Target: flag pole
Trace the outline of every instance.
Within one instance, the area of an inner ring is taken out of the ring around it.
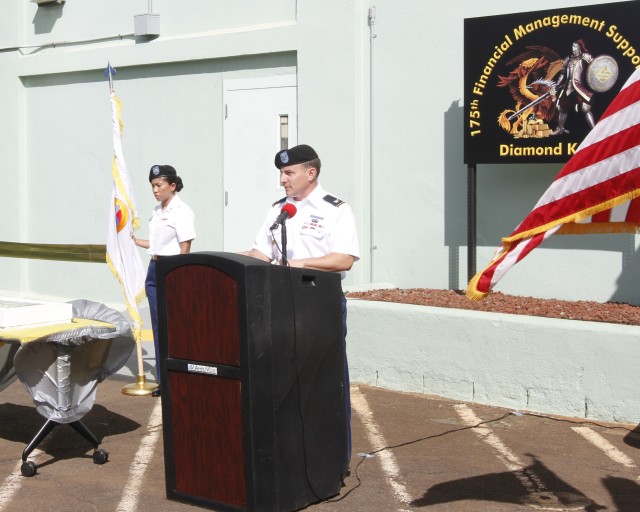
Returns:
[[[467,165],[467,209],[468,207],[467,217],[467,281],[470,281],[476,275],[476,240],[477,228],[476,224],[477,220],[476,212],[477,204],[477,174],[476,163]]]
[[[112,170],[114,185],[114,203],[118,203],[119,224],[116,229],[118,234],[122,231],[122,236],[126,245],[132,243],[131,236],[138,225],[137,215],[135,211],[133,195],[130,185],[122,150],[121,137],[122,125],[119,112],[120,108],[114,89],[113,76],[116,72],[109,62],[104,74],[108,78],[114,125],[114,152]],[[125,385],[121,390],[122,394],[133,396],[149,396],[158,385],[147,383],[143,367],[141,326],[142,321],[137,308],[138,303],[144,295],[144,289],[131,291],[128,285],[132,274],[144,282],[145,278],[141,277],[139,257],[135,252],[135,245],[128,254],[130,260],[133,253],[139,268],[137,273],[123,264],[123,256],[110,255],[107,249],[107,260],[111,269],[123,286],[127,306],[133,325],[133,333],[136,344],[138,367],[138,373],[135,383]],[[112,217],[116,216],[115,207]]]
[[[157,388],[157,384],[148,383],[142,369],[142,362],[141,341],[137,340],[136,343],[138,355],[139,372],[136,378],[136,382],[131,384],[125,385],[121,390],[122,394],[130,396],[149,396],[153,390]]]
[[[138,374],[136,377],[136,382],[131,384],[125,385],[121,390],[122,394],[130,396],[149,396],[153,390],[157,388],[157,384],[151,384],[147,382],[143,367],[142,347],[141,346],[142,340],[140,336],[136,341],[136,345],[138,365]]]

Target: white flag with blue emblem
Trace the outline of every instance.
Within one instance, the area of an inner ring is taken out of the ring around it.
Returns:
[[[109,220],[106,256],[107,262],[112,272],[121,284],[124,292],[127,310],[132,320],[132,328],[135,340],[140,342],[142,321],[138,306],[141,301],[145,296],[144,286],[146,275],[139,253],[132,238],[133,231],[139,229],[139,220],[132,188],[122,149],[122,137],[123,125],[121,115],[122,107],[113,87],[113,75],[115,71],[110,64],[104,74],[109,78],[113,133],[114,154],[112,160],[113,191],[109,209]]]

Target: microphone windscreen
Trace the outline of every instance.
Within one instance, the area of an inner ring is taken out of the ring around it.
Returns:
[[[296,214],[297,210],[296,206],[294,204],[288,203],[282,207],[281,212],[281,213],[286,212],[288,213],[289,218],[291,218]]]

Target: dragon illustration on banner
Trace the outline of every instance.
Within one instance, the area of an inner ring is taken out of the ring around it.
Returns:
[[[595,122],[591,108],[591,101],[594,93],[608,91],[614,84],[618,75],[618,67],[616,61],[606,54],[595,58],[589,53],[585,42],[581,39],[572,43],[572,54],[565,58],[561,57],[555,50],[544,46],[529,46],[526,51],[511,59],[506,65],[514,68],[505,76],[499,76],[498,86],[507,88],[515,103],[515,108],[503,110],[498,117],[499,126],[516,138],[542,138],[570,133],[564,126],[570,111],[581,112],[590,129],[594,127]],[[551,122],[557,122],[556,129],[551,128]]]

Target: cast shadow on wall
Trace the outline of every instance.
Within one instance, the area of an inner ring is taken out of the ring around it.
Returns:
[[[46,34],[51,33],[56,23],[62,16],[64,7],[64,3],[60,4],[54,4],[43,6],[39,6],[36,11],[33,20],[34,34]]]

